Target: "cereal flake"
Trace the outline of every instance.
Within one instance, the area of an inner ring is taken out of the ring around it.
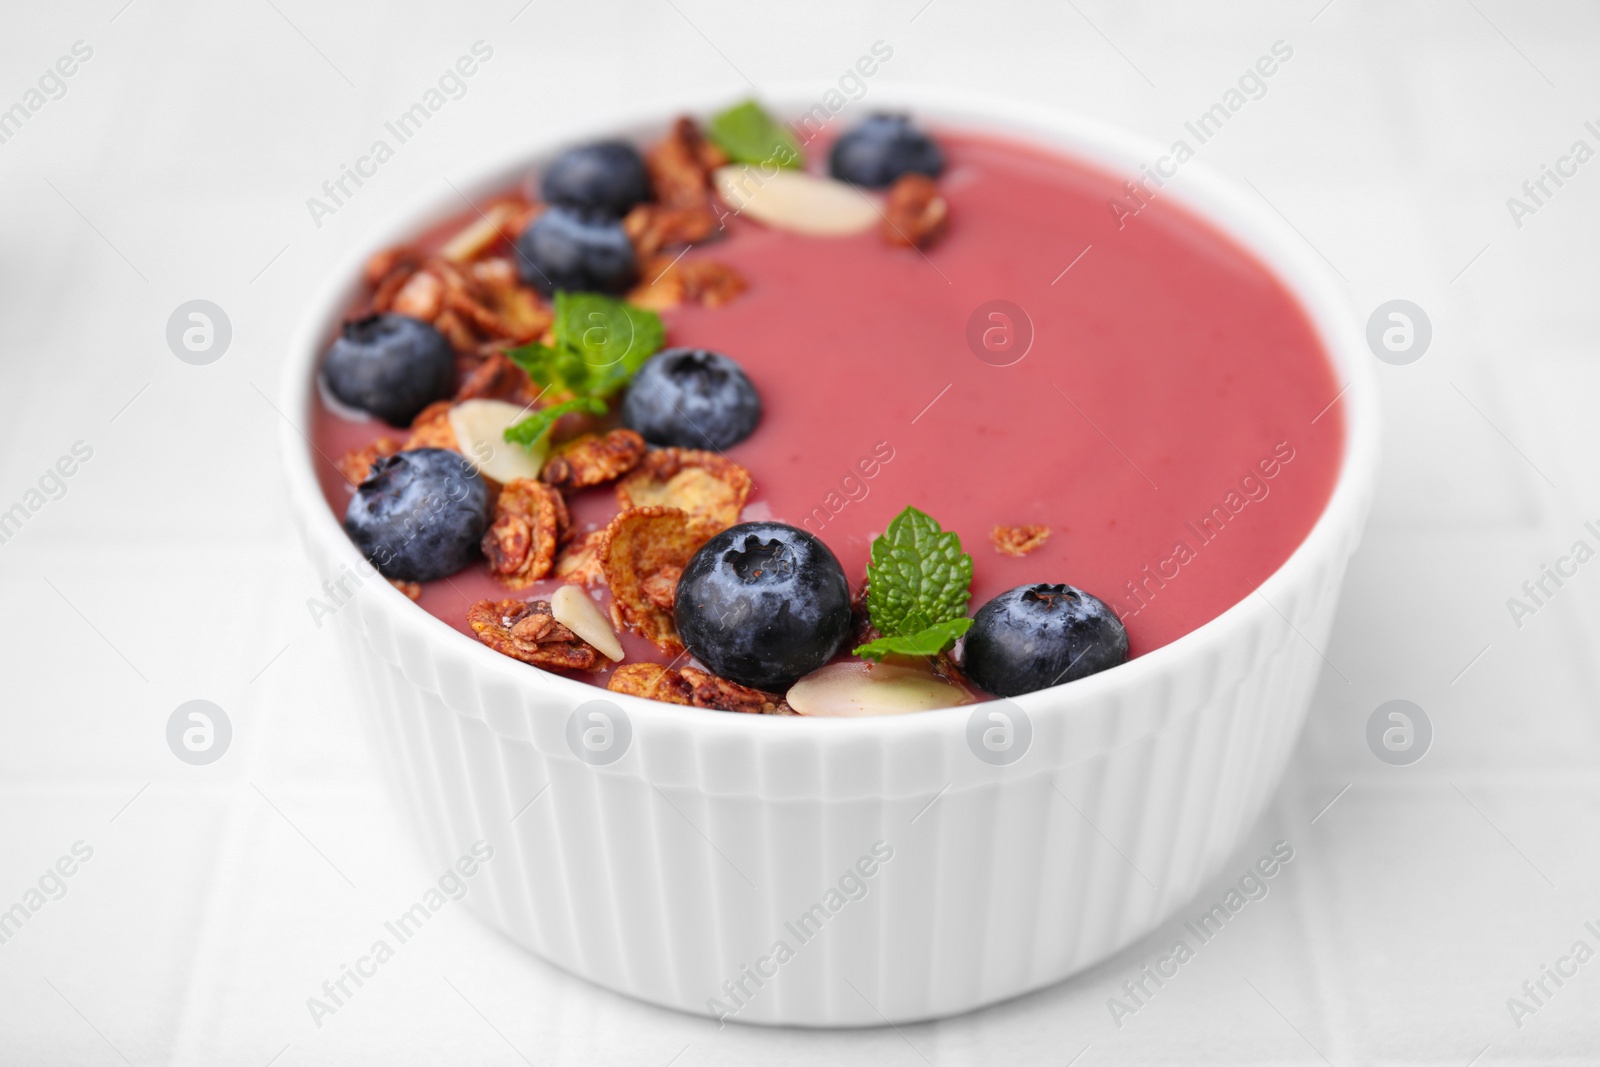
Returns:
[[[673,655],[684,650],[669,607],[662,605],[662,575],[681,572],[697,549],[711,536],[711,531],[679,509],[656,505],[625,509],[606,528],[598,549],[599,563],[612,593],[612,614],[618,630],[626,627],[654,642],[661,649]]]
[[[624,509],[657,506],[676,509],[686,513],[696,524],[707,528],[706,538],[736,523],[752,488],[751,475],[743,468],[715,452],[668,447],[650,451],[633,471],[620,482],[616,490],[619,503]]]

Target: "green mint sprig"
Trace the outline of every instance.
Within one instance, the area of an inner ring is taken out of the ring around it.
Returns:
[[[713,115],[707,125],[708,136],[735,162],[759,165],[773,163],[780,167],[799,168],[804,166],[804,157],[799,143],[791,131],[773,118],[753,99]]]
[[[854,649],[853,654],[865,659],[880,660],[888,655],[931,657],[949,649],[957,639],[966,633],[973,623],[972,619],[963,617],[928,627],[913,635],[882,637]]]
[[[872,624],[885,636],[855,649],[854,655],[877,660],[888,654],[935,655],[950,648],[972,623],[965,615],[970,597],[973,562],[956,533],[943,531],[937,521],[910,505],[892,520],[884,534],[873,540],[868,568],[868,611]]]
[[[506,429],[503,436],[506,441],[532,448],[554,425],[564,415],[575,412],[582,412],[594,415],[605,415],[608,410],[607,403],[595,397],[579,397],[540,409]]]
[[[556,291],[553,301],[553,346],[535,342],[508,350],[506,355],[529,374],[530,379],[548,391],[568,398],[565,409],[561,403],[537,412],[506,429],[504,439],[534,449],[561,414],[580,410],[599,415],[607,411],[604,401],[622,388],[665,341],[664,327],[658,314],[597,293]]]

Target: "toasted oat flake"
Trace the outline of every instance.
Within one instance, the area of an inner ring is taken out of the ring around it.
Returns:
[[[660,506],[681,510],[708,530],[707,537],[737,523],[752,486],[750,475],[745,469],[715,452],[676,448],[661,448],[649,452],[634,470],[618,484],[617,496],[622,508]]]
[[[406,581],[395,579],[389,579],[391,585],[402,593],[413,602],[419,602],[422,591],[420,583],[412,581]]]
[[[484,536],[482,546],[492,574],[511,589],[519,589],[550,574],[561,535],[571,522],[560,492],[532,479],[520,478],[505,484],[496,502],[494,519]]]
[[[1050,535],[1050,527],[1043,525],[1030,524],[1017,526],[996,526],[991,530],[990,539],[997,551],[1003,554],[1016,557],[1022,557],[1044,545]]]
[[[636,466],[646,453],[647,447],[643,438],[631,429],[617,429],[604,434],[585,434],[559,445],[545,462],[540,477],[544,482],[569,492],[606,483],[621,476]]]
[[[660,575],[674,571],[679,574],[697,549],[713,534],[709,528],[678,509],[656,505],[626,509],[608,524],[598,549],[600,565],[612,594],[613,621],[645,637],[671,655],[684,651],[669,607],[661,605]]]
[[[606,662],[599,650],[580,638],[553,617],[549,602],[508,599],[499,601],[486,600],[473,605],[468,612],[469,627],[482,643],[505,655],[539,667],[591,671],[602,669]]]

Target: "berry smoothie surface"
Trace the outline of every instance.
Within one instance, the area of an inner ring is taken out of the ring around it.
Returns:
[[[1170,643],[1248,596],[1304,539],[1331,495],[1340,464],[1344,429],[1334,370],[1296,300],[1262,264],[1227,236],[1159,194],[1134,216],[1120,180],[1067,157],[1007,140],[933,128],[949,162],[939,184],[951,210],[948,233],[927,252],[888,246],[875,231],[844,238],[812,238],[730,218],[726,238],[691,250],[737,269],[749,289],[723,307],[685,306],[664,312],[668,345],[706,347],[738,359],[758,389],[766,411],[756,431],[726,454],[751,472],[755,487],[744,517],[802,525],[830,546],[854,584],[863,578],[871,540],[908,503],[935,517],[974,556],[973,609],[1014,585],[1069,582],[1107,601],[1124,620],[1133,656]],[[552,580],[510,594],[481,564],[424,586],[420,606],[465,634],[467,607],[482,599],[549,597]],[[317,399],[313,431],[323,491],[342,518],[352,493],[330,460],[395,430],[335,415]],[[1049,541],[1023,558],[1001,554],[990,541],[992,528],[1048,525]],[[577,536],[603,525],[618,510],[609,486],[572,502]],[[623,634],[629,659],[665,659],[647,641]],[[826,151],[807,146],[816,170]]]

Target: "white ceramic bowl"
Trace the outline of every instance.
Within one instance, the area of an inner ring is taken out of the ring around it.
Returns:
[[[1162,194],[1207,218],[1262,258],[1299,298],[1336,365],[1347,432],[1341,472],[1327,507],[1303,543],[1255,594],[1188,635],[1114,670],[999,705],[1032,728],[1025,755],[1007,766],[981,761],[968,744],[973,708],[858,720],[752,716],[678,707],[605,692],[507,659],[430,616],[385,583],[371,582],[335,620],[365,675],[367,716],[396,792],[433,864],[449,863],[480,839],[495,848],[467,897],[484,919],[551,963],[604,986],[660,1005],[760,1023],[853,1027],[950,1015],[1040,988],[1101,960],[1159,925],[1217,872],[1275,790],[1308,707],[1347,562],[1358,541],[1374,485],[1377,435],[1374,376],[1355,319],[1315,254],[1260,201],[1191,161]],[[970,126],[1044,144],[1131,175],[1164,150],[1098,124],[1030,106],[922,88],[874,85],[864,106],[904,108],[931,122]],[[306,428],[315,361],[357,288],[362,257],[460,209],[450,193],[406,214],[343,265],[304,321],[289,353],[281,408]],[[282,437],[293,507],[317,567],[330,574],[362,562],[319,492],[305,438],[287,426]],[[703,98],[529,140],[462,189],[471,197],[503,187],[578,135],[656,133],[677,113],[706,114],[727,101]],[[569,743],[569,720],[581,704],[612,700],[614,763],[583,762]],[[765,93],[775,113],[798,116],[826,87]]]

